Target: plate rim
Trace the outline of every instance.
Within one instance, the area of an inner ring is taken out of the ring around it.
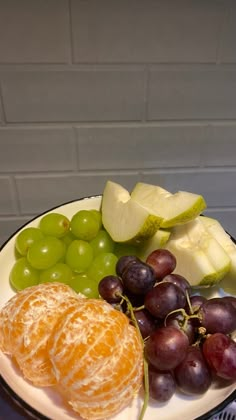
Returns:
[[[29,404],[22,399],[7,383],[0,373],[0,384],[6,393],[12,398],[13,402],[19,406],[35,418],[35,419],[40,420],[51,420],[51,418],[44,415],[34,408]],[[209,418],[219,413],[229,404],[235,400],[236,400],[236,388],[227,398],[218,405],[212,409],[200,416],[193,419],[194,420],[209,420]]]
[[[16,391],[9,385],[0,372],[0,385],[3,389],[6,394],[10,397],[15,404],[22,409],[27,412],[34,418],[40,420],[52,420],[43,414],[28,403],[18,395]],[[7,239],[0,247],[0,253],[3,249],[19,231],[32,222],[45,214],[61,207],[77,202],[90,199],[97,198],[102,198],[102,194],[96,194],[94,195],[81,197],[58,204],[36,215],[31,218],[12,233]],[[209,418],[219,413],[228,405],[235,400],[236,402],[236,388],[231,394],[226,397],[223,401],[213,408],[200,416],[193,419],[194,420],[209,420]],[[230,235],[231,239],[236,243],[236,240]]]

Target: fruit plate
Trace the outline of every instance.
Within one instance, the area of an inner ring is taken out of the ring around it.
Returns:
[[[25,380],[11,360],[5,354],[0,354],[0,385],[12,396],[13,400],[35,418],[59,420],[80,419],[63,401],[57,392],[52,388],[39,389],[33,386]],[[153,401],[149,403],[144,419],[154,420],[158,417],[162,420],[174,420],[179,417],[183,420],[204,419],[208,419],[216,414],[224,408],[232,401],[236,398],[235,383],[233,384],[219,382],[213,386],[201,397],[195,397],[183,395],[176,393],[167,404],[158,404]],[[41,218],[47,211],[20,228],[0,249],[1,284],[0,303],[0,309],[14,294],[9,284],[9,274],[12,266],[15,260],[14,248],[15,238],[19,231],[26,227],[37,226]],[[66,203],[58,207],[52,208],[48,212],[56,211],[62,213],[70,218],[78,211],[82,209],[99,209],[101,202],[101,196],[93,196],[84,198]],[[142,404],[142,391],[128,407],[112,418],[114,420],[138,420]],[[203,292],[210,297],[215,297],[224,293],[219,289],[215,287]]]

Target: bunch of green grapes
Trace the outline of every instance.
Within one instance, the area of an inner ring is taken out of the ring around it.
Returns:
[[[115,243],[102,225],[102,217],[100,211],[94,209],[92,210],[81,210],[74,214],[70,221],[65,215],[56,212],[48,213],[41,218],[37,227],[26,227],[17,235],[15,243],[15,254],[17,259],[12,268],[10,274],[10,283],[14,290],[20,290],[44,282],[51,282],[55,281],[65,283],[72,287],[77,292],[82,293],[88,297],[99,298],[98,285],[101,279],[106,276],[115,274],[115,269],[117,261],[119,257],[128,253],[134,253],[136,250],[129,246]]]

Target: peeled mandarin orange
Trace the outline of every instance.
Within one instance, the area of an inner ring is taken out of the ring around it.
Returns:
[[[3,352],[8,354],[13,357],[26,378],[38,386],[47,386],[54,385],[56,382],[51,363],[48,357],[47,342],[53,328],[57,322],[60,315],[72,305],[78,302],[79,299],[74,291],[68,286],[64,284],[55,282],[53,283],[45,283],[27,288],[19,292],[10,299],[0,312],[0,348]]]
[[[48,343],[49,354],[59,386],[60,392],[76,412],[85,419],[103,419],[113,416],[130,403],[141,387],[143,375],[143,348],[142,341],[135,327],[130,324],[128,318],[105,301],[93,299],[81,299],[77,305],[70,306],[62,315],[55,326]]]

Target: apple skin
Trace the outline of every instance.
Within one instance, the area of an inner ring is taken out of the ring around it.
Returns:
[[[161,216],[154,215],[131,198],[129,192],[119,184],[111,181],[107,181],[103,193],[101,206],[103,226],[115,242],[122,243],[135,243],[137,244],[153,236],[159,228],[162,220]]]
[[[154,214],[163,218],[161,224],[161,228],[169,228],[179,224],[187,223],[201,214],[206,207],[206,203],[203,196],[185,191],[179,191],[173,194],[159,186],[138,182],[131,193],[131,198]]]

